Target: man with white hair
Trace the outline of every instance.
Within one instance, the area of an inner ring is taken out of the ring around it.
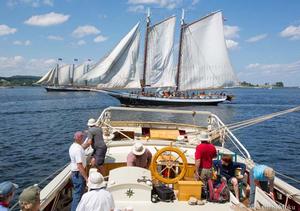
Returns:
[[[104,179],[102,175],[99,172],[95,171],[90,171],[90,174],[88,179],[88,183],[87,185],[89,189],[89,192],[88,192],[83,195],[81,200],[76,210],[77,211],[113,211],[115,207],[114,200],[110,192],[108,192],[105,188]]]
[[[138,142],[136,142],[133,146],[131,151],[128,155],[127,158],[127,166],[134,166],[148,169],[151,163],[152,158],[152,154],[151,153],[148,149],[144,147],[142,143]]]
[[[72,198],[73,198],[71,207],[71,211],[75,211],[78,204],[84,192],[85,188],[85,181],[87,181],[87,175],[85,171],[86,163],[85,153],[83,147],[81,146],[83,143],[83,134],[81,131],[77,131],[74,135],[74,143],[70,146],[69,150],[69,154],[71,162],[70,164],[71,168],[71,178],[73,185],[73,194]]]

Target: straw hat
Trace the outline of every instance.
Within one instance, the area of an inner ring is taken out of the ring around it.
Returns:
[[[88,178],[88,182],[87,185],[89,189],[97,189],[101,188],[105,186],[104,182],[104,178],[101,173],[95,171],[91,171],[93,172],[90,172],[90,174]]]
[[[271,168],[270,167],[266,167],[264,171],[264,176],[267,177],[267,178],[272,180],[273,178],[274,180],[275,175],[275,171]]]
[[[96,124],[96,120],[93,118],[92,118],[88,120],[87,126],[95,126]]]
[[[201,141],[209,141],[209,137],[207,132],[205,131],[201,131],[199,135],[196,137]]]
[[[137,142],[133,145],[132,149],[132,153],[138,156],[144,154],[145,150],[146,150],[142,143],[138,142]]]

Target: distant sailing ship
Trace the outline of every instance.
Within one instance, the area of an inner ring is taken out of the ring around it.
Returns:
[[[194,22],[187,24],[184,21],[184,13],[182,14],[177,68],[175,67],[173,59],[174,55],[174,40],[176,17],[172,16],[156,24],[150,26],[150,11],[148,11],[144,53],[143,76],[141,80],[138,68],[138,64],[140,36],[139,23],[134,26],[122,39],[108,55],[92,67],[89,72],[85,73],[77,79],[79,87],[88,87],[96,91],[100,91],[118,99],[124,104],[165,105],[188,105],[192,104],[214,105],[227,100],[229,96],[222,94],[208,95],[203,93],[204,89],[214,89],[232,86],[237,83],[237,79],[232,68],[229,58],[224,37],[223,26],[223,17],[220,11],[212,13]],[[167,95],[162,96],[161,92],[153,93],[152,89],[163,90],[173,90],[167,91]],[[141,90],[137,93],[115,91],[128,89],[136,89]],[[41,80],[49,74],[47,73]]]
[[[214,105],[228,100],[229,96],[223,94],[209,95],[201,94],[194,90],[214,89],[232,86],[238,83],[229,59],[223,31],[223,17],[221,12],[217,11],[189,24],[184,23],[184,12],[181,21],[181,26],[178,62],[177,68],[174,68],[173,61],[173,52],[174,54],[173,44],[176,18],[173,16],[162,21],[150,27],[150,14],[148,11],[147,22],[147,27],[145,39],[145,44],[143,78],[141,81],[141,87],[142,91],[137,94],[125,92],[106,91],[104,92],[120,100],[121,103],[126,104],[155,105]],[[176,91],[170,92],[164,96],[157,94],[145,94],[146,88],[166,88],[171,86]],[[98,88],[112,88],[103,86],[99,83]]]
[[[38,81],[34,84],[42,85],[48,91],[77,91],[75,90],[82,91],[91,91],[88,89],[81,86],[85,85],[79,82],[79,81],[84,74],[88,71],[88,65],[84,64],[81,64],[77,66],[74,65],[76,64],[70,65],[68,64],[60,66],[57,64],[56,66],[51,69]]]

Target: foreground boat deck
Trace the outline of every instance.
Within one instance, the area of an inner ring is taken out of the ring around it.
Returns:
[[[225,211],[234,210],[230,207],[233,206],[229,203],[221,204],[208,202],[204,205],[190,205],[185,201],[177,201],[177,200],[173,202],[160,202],[156,203],[148,202],[131,202],[133,203],[125,202],[115,202],[116,208],[119,209],[123,210],[126,208],[134,208],[131,210],[138,211],[153,211],[157,210],[170,211],[174,211],[178,210],[182,211],[186,210],[193,211],[200,211],[198,210],[207,211]]]

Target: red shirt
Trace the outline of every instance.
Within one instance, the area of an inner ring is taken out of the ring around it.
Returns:
[[[195,161],[196,160],[200,159],[200,168],[210,169],[212,166],[212,161],[215,156],[216,158],[216,149],[214,145],[210,143],[206,142],[204,142],[200,144],[196,147],[195,157]]]

